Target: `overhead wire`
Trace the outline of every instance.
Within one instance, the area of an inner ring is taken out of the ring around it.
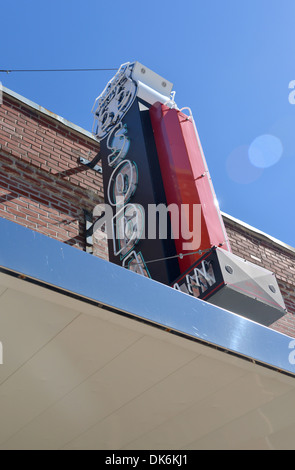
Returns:
[[[198,250],[186,253],[182,253],[168,257],[161,258],[157,259],[142,261],[136,263],[132,263],[135,265],[138,264],[138,265],[154,263],[155,262],[165,261],[167,260],[176,258],[183,259],[183,257],[196,254],[203,255],[201,254],[209,253],[213,248],[217,248],[216,246],[212,246],[211,248],[200,250]],[[220,247],[224,245],[226,243],[224,242],[217,245]]]
[[[0,69],[0,72],[3,73],[26,72],[80,72],[101,71],[114,71],[118,69],[119,68],[74,68],[70,69]]]

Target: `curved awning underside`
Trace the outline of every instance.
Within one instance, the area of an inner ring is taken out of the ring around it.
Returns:
[[[290,363],[290,338],[263,326],[167,287],[15,224],[0,219],[0,339],[3,349],[3,363],[0,367],[0,449],[220,449],[249,448],[270,449],[295,448],[294,432],[295,366]]]

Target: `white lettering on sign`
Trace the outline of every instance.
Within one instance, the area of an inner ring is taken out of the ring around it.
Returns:
[[[133,204],[129,202],[136,190],[139,178],[137,166],[134,161],[127,159],[130,146],[127,125],[123,125],[122,119],[130,108],[136,96],[137,84],[132,80],[131,75],[133,64],[128,63],[121,66],[114,78],[108,84],[104,91],[97,99],[93,108],[97,107],[94,112],[96,125],[95,135],[100,139],[107,137],[106,145],[110,152],[107,158],[107,163],[113,170],[107,185],[107,196],[108,202],[116,211],[111,221],[111,227],[114,255],[121,257],[123,266],[145,276],[149,277],[148,271],[145,266],[142,254],[137,254],[133,249],[144,234],[144,209],[138,204]],[[96,225],[100,227],[107,222],[105,215],[101,209],[100,214],[104,214]]]
[[[113,206],[118,206],[118,204],[122,204],[123,199],[123,203],[127,203],[133,195],[135,193],[138,182],[138,174],[137,167],[135,163],[128,160],[122,160],[115,168],[109,180],[108,185],[108,199],[109,203]],[[121,202],[117,203],[119,198]]]
[[[190,273],[185,276],[182,281],[174,284],[174,288],[188,294],[198,297],[203,293],[207,291],[216,281],[215,274],[213,268],[212,262],[204,260],[201,263],[201,267],[197,267]]]
[[[149,277],[148,271],[144,262],[141,252],[137,253],[134,251],[132,251],[124,258],[123,263],[123,267],[127,267],[128,269],[133,271],[144,276]]]
[[[144,212],[139,204],[128,204],[121,207],[116,207],[117,211],[112,221],[113,247],[115,256],[120,255],[126,255],[142,237],[144,225]]]
[[[93,131],[97,138],[102,139],[107,136],[114,126],[122,119],[129,109],[135,98],[137,90],[137,84],[132,80],[131,76],[133,64],[128,63],[122,65],[116,74],[96,100],[92,109],[95,119],[96,129]]]
[[[127,135],[127,126],[122,124],[120,121],[111,131],[108,137],[107,142],[107,148],[113,152],[108,155],[108,162],[111,167],[118,164],[124,159],[128,152],[130,143],[130,140]]]

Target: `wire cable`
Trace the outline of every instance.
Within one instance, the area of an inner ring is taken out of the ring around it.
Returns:
[[[72,69],[0,69],[0,72],[3,73],[25,72],[81,72],[100,71],[112,71],[119,70],[116,68],[78,68]]]
[[[185,254],[180,253],[180,254],[168,257],[156,259],[150,260],[145,261],[144,264],[147,264],[156,262],[163,261],[171,259],[178,258],[182,259],[185,256],[196,254],[203,254],[208,252],[212,249],[207,249],[209,250],[200,250],[188,253],[183,253]],[[133,263],[136,264],[142,264],[142,262],[138,262],[140,263]]]
[[[144,261],[145,262],[141,261],[136,263],[133,263],[133,265],[143,265],[156,262],[163,261],[171,259],[178,258],[183,259],[183,257],[195,254],[203,255],[201,254],[209,253],[213,248],[217,248],[216,246],[212,246],[212,247],[208,249],[198,250],[192,252],[186,253],[182,253],[173,256],[156,259]],[[224,242],[217,245],[220,247],[224,245],[226,243]]]

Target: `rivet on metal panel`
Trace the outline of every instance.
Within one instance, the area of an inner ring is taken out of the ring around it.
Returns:
[[[229,274],[233,274],[233,269],[230,265],[226,265],[225,268],[225,269]]]

